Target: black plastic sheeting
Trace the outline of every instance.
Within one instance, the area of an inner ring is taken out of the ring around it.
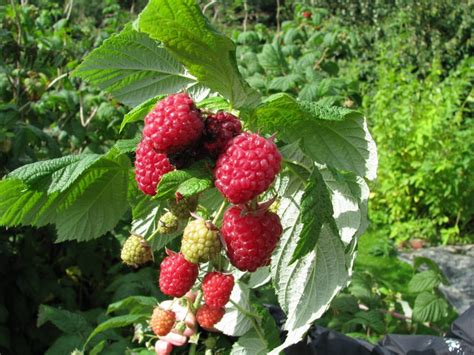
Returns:
[[[365,341],[349,337],[337,332],[323,327],[317,326],[309,333],[305,341],[301,342],[290,347],[285,350],[285,354],[292,355],[384,355],[474,355],[474,304],[453,322],[449,332],[446,337],[441,337],[425,335],[386,335],[379,343],[375,345]],[[274,307],[270,307],[270,311],[280,325],[282,321],[282,312]]]

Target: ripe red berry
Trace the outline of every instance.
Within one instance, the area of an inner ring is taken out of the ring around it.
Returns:
[[[221,229],[221,233],[227,248],[227,254],[232,264],[239,269],[243,271],[254,271],[258,268],[269,264],[271,255],[282,233],[282,228],[279,217],[275,214],[269,211],[244,212],[240,206],[234,206],[227,210],[224,215]]]
[[[143,135],[151,140],[155,149],[160,152],[169,153],[175,153],[180,151],[191,145],[199,140],[203,132],[204,124],[201,118],[200,111],[196,108],[192,99],[186,93],[179,93],[167,97],[159,102],[145,118],[145,126],[143,131]]]
[[[150,141],[148,139],[144,138],[139,144],[136,151],[135,168],[135,178],[139,187],[145,194],[154,195],[156,194],[156,187],[163,175],[175,169],[168,159],[167,155],[156,152],[153,148]]]
[[[150,322],[150,326],[153,332],[158,336],[165,336],[170,332],[174,325],[176,320],[176,315],[174,311],[168,310],[164,310],[157,306],[153,311]]]
[[[211,272],[206,274],[203,280],[202,287],[205,303],[210,306],[219,308],[225,306],[229,300],[232,290],[234,286],[234,277],[231,275],[227,275],[217,272]]]
[[[216,163],[216,167],[214,172],[215,178],[215,185],[220,192],[231,202],[235,204],[245,203],[267,190],[280,170],[281,156],[276,146],[271,139],[267,139],[257,134],[249,133],[242,133],[233,139],[227,148],[220,156]]]
[[[168,256],[164,258],[160,266],[160,270],[159,283],[160,289],[164,294],[175,297],[181,297],[187,293],[192,287],[198,275],[198,265],[187,261],[182,254],[168,251]]]
[[[234,137],[241,133],[242,127],[238,118],[230,113],[221,111],[214,114],[209,115],[205,123],[204,138],[204,146],[209,153],[214,156],[218,156],[227,146],[233,137]]]
[[[309,19],[312,17],[312,13],[308,11],[304,11],[302,14],[304,18]]]
[[[197,321],[201,327],[206,328],[213,328],[215,324],[219,322],[222,318],[225,312],[225,308],[219,308],[211,307],[205,304],[199,308],[196,314]]]

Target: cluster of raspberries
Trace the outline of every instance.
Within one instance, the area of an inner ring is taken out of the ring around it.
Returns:
[[[210,222],[189,213],[197,207],[197,196],[192,197],[194,203],[190,204],[189,198],[180,202],[173,201],[170,205],[171,210],[160,218],[160,232],[170,226],[177,226],[174,210],[181,210],[179,220],[185,219],[187,223],[183,233],[180,252],[168,251],[160,266],[159,287],[164,294],[178,298],[185,296],[195,284],[199,273],[199,263],[209,262],[219,256],[223,247],[231,264],[240,270],[253,272],[258,268],[269,264],[271,255],[279,240],[282,230],[279,217],[268,209],[269,203],[258,203],[257,197],[269,189],[281,167],[281,156],[273,140],[252,132],[243,132],[241,123],[237,117],[228,112],[204,113],[197,109],[192,99],[185,92],[169,96],[158,103],[146,117],[142,140],[137,147],[135,165],[135,176],[139,187],[145,194],[154,195],[160,180],[167,172],[183,167],[183,156],[189,161],[208,157],[214,162],[213,173],[215,186],[232,206],[225,211],[220,229]],[[212,330],[223,316],[234,285],[233,275],[215,271],[206,273],[200,284],[205,302],[195,310],[196,319],[202,328]],[[134,242],[127,246],[127,253],[122,253],[122,258],[128,265],[135,265],[144,260],[151,260],[150,251],[142,237],[134,236]],[[159,337],[175,329],[175,318],[170,310],[158,309],[153,314],[151,324],[153,330]],[[140,255],[141,249],[146,255]]]

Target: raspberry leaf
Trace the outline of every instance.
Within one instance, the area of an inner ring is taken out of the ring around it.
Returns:
[[[158,95],[169,94],[196,84],[195,79],[187,73],[182,65],[164,48],[159,46],[157,42],[144,33],[135,31],[129,24],[123,31],[107,40],[101,46],[90,53],[76,69],[73,74],[110,93],[118,100],[130,106],[135,106]]]
[[[163,175],[157,187],[157,193],[154,198],[156,200],[163,200],[171,198],[178,192],[184,197],[195,195],[208,189],[213,186],[212,175],[207,161],[200,161],[186,169],[176,170]]]
[[[159,100],[161,100],[165,95],[160,95],[151,98],[143,102],[130,111],[125,115],[120,127],[121,132],[125,126],[129,123],[143,120],[148,113],[149,113]]]
[[[334,234],[338,235],[337,227],[333,215],[333,210],[332,205],[327,187],[319,170],[315,167],[304,190],[301,202],[300,218],[303,225],[293,256],[290,263],[294,262],[298,259],[306,255],[312,250],[314,250],[323,226],[325,223],[331,229]]]
[[[128,172],[130,168],[130,161],[126,156],[118,154],[115,150],[111,150],[107,155],[84,155],[79,158],[68,157],[40,162],[14,171],[7,179],[0,181],[0,224],[5,226],[30,225],[39,227],[48,224],[55,224],[58,231],[58,241],[71,240],[85,241],[99,237],[114,227],[128,207],[127,195],[128,185]]]
[[[154,39],[161,41],[170,52],[203,84],[227,98],[237,108],[255,105],[259,98],[258,93],[249,87],[238,70],[235,54],[235,44],[227,37],[212,27],[202,13],[199,7],[194,0],[151,0],[140,15],[139,20],[140,30],[146,32]]]
[[[414,306],[413,311],[413,318],[420,322],[436,322],[438,321],[447,315],[448,305],[446,301],[441,297],[428,291],[424,291],[416,297]]]
[[[377,161],[376,146],[367,128],[366,120],[359,112],[344,108],[299,101],[286,94],[277,94],[268,98],[256,111],[256,127],[269,134],[277,133],[282,140],[288,143],[300,140],[300,146],[308,157],[319,163],[342,170],[351,171],[360,176],[365,176],[372,181],[376,176]]]
[[[46,305],[40,305],[38,313],[37,326],[39,327],[48,322],[52,323],[59,329],[66,334],[80,336],[84,341],[88,334],[92,329],[92,327],[84,316],[78,313],[74,313],[66,310],[60,309]]]
[[[363,184],[351,174],[347,176],[342,174],[336,178],[317,165],[314,169],[321,169],[322,183],[327,186],[331,199],[341,204],[338,208],[333,209],[333,217],[337,218],[336,212],[341,215],[350,211],[354,206],[350,204],[343,205],[344,198],[340,201],[338,195],[353,196],[351,200],[356,200],[362,212],[353,219],[359,219],[357,231],[352,238],[351,243],[346,247],[341,238],[341,231],[356,222],[340,218],[339,225],[336,218],[338,233],[327,222],[322,224],[319,236],[313,249],[307,254],[291,263],[292,256],[298,245],[298,241],[304,229],[301,218],[303,199],[305,192],[305,182],[300,176],[287,169],[280,177],[276,184],[277,193],[281,198],[279,212],[284,231],[279,245],[273,256],[271,268],[273,281],[281,308],[289,316],[283,328],[288,331],[288,335],[283,345],[275,349],[271,353],[277,353],[290,345],[299,341],[308,330],[312,323],[323,314],[336,294],[345,286],[351,273],[355,248],[358,235],[366,228],[366,214],[368,193],[365,189],[365,181]],[[307,166],[307,158],[295,143],[281,149],[285,159]],[[343,193],[339,189],[344,186]]]

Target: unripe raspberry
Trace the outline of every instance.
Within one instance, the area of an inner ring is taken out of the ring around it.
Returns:
[[[174,214],[180,219],[186,219],[190,217],[190,212],[194,212],[196,209],[198,204],[198,200],[197,196],[191,196],[187,198],[183,197],[178,201],[174,199],[169,201],[169,207],[170,211]]]
[[[142,236],[134,235],[132,234],[125,242],[122,248],[121,253],[121,258],[124,263],[131,266],[137,267],[146,263],[152,260],[153,258],[152,252],[150,247],[146,241]]]
[[[237,117],[229,113],[220,111],[214,114],[210,114],[205,122],[204,137],[204,146],[210,155],[217,157],[227,146],[232,139],[234,137],[241,133],[241,124]]]
[[[240,206],[234,206],[227,210],[224,215],[221,230],[221,234],[227,249],[227,254],[232,264],[240,270],[245,271],[254,271],[258,268],[269,264],[271,255],[282,233],[282,228],[278,215],[268,211],[245,212]]]
[[[145,126],[143,131],[143,135],[151,140],[155,149],[160,152],[167,153],[176,153],[197,142],[200,138],[203,132],[204,124],[201,118],[200,111],[196,108],[192,99],[186,93],[179,93],[167,97],[159,102],[145,118]]]
[[[178,224],[179,224],[177,216],[171,212],[167,212],[161,216],[158,222],[157,231],[161,234],[169,234],[175,232],[178,228]]]
[[[221,248],[221,244],[218,235],[218,230],[208,222],[201,219],[197,219],[189,222],[183,232],[181,251],[185,258],[189,261],[195,263],[208,261],[215,257],[219,252]]]
[[[231,275],[226,275],[219,272],[211,272],[206,274],[203,280],[202,287],[204,299],[206,304],[212,307],[218,307],[216,308],[224,307],[227,303],[229,301],[232,290],[234,286],[234,277]]]
[[[156,188],[163,175],[175,169],[175,167],[169,162],[168,157],[164,154],[157,153],[152,147],[150,143],[147,139],[143,139],[139,144],[136,151],[135,168],[135,178],[139,187],[145,194],[152,195],[156,195]]]
[[[176,319],[176,315],[173,311],[169,310],[164,310],[157,306],[153,311],[150,322],[150,326],[155,334],[158,336],[164,336],[168,334],[174,326]]]
[[[168,251],[168,257],[164,258],[160,266],[160,270],[159,283],[160,289],[164,294],[175,297],[182,297],[191,289],[198,276],[198,265],[187,261],[181,253],[175,253],[171,251]]]
[[[266,139],[257,134],[249,133],[242,133],[233,139],[227,148],[220,156],[216,163],[216,167],[214,172],[215,178],[215,185],[220,192],[231,202],[235,204],[246,203],[268,189],[280,170],[281,156],[276,146],[271,139]]]
[[[201,327],[206,328],[213,328],[215,324],[219,322],[222,318],[225,313],[225,308],[215,308],[208,305],[204,304],[197,310],[196,317],[197,321]]]

